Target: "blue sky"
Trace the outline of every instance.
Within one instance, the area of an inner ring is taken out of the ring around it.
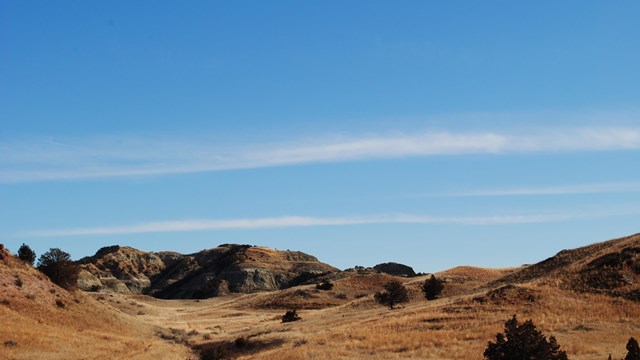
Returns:
[[[639,3],[634,1],[440,2],[348,2],[168,1],[104,2],[0,1],[0,241],[14,251],[25,241],[39,253],[58,246],[78,258],[115,243],[151,251],[170,250],[188,253],[226,243],[244,243],[305,251],[341,268],[391,261],[406,263],[419,271],[436,271],[458,265],[504,267],[539,261],[559,251],[640,231],[640,42]]]

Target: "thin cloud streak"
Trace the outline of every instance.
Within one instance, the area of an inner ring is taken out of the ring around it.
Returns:
[[[43,230],[27,231],[17,236],[32,238],[113,235],[202,231],[256,229],[308,227],[378,224],[436,224],[445,225],[449,224],[460,225],[496,225],[538,223],[558,222],[609,217],[629,213],[627,212],[608,212],[610,213],[570,214],[506,215],[486,216],[433,216],[405,214],[343,217],[316,217],[294,216],[248,219],[226,219],[182,220],[144,223],[124,226],[115,226]]]
[[[487,197],[518,196],[556,195],[592,194],[613,193],[631,193],[640,192],[640,183],[603,183],[601,184],[593,184],[575,185],[561,186],[539,187],[511,188],[467,191],[463,192],[435,193],[421,195],[429,197]]]
[[[640,150],[640,127],[591,127],[579,128],[551,129],[523,134],[488,132],[453,133],[449,132],[427,132],[410,135],[398,134],[344,138],[300,140],[296,142],[245,146],[233,148],[220,148],[205,142],[134,139],[123,140],[107,139],[88,141],[84,143],[62,142],[50,140],[39,142],[10,142],[0,145],[0,183],[148,176],[236,170],[307,164],[434,156],[473,154],[499,154],[591,151]]]

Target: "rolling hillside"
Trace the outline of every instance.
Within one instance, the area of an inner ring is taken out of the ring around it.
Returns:
[[[0,266],[0,313],[2,320],[0,340],[16,342],[0,348],[0,357],[13,359],[130,358],[195,359],[199,356],[224,359],[481,359],[484,348],[503,328],[504,322],[515,314],[522,320],[530,319],[547,335],[553,335],[572,360],[605,360],[611,354],[614,359],[623,358],[628,337],[640,338],[640,301],[634,296],[639,290],[638,234],[562,252],[537,264],[509,269],[489,269],[461,266],[435,274],[446,283],[439,299],[426,302],[419,288],[428,276],[397,276],[363,268],[338,271],[305,254],[254,247],[227,245],[188,256],[172,253],[149,254],[128,248],[114,247],[99,251],[94,260],[83,260],[83,265],[106,269],[115,265],[124,286],[130,286],[125,277],[146,272],[151,286],[162,278],[177,295],[187,297],[193,289],[208,274],[226,274],[221,269],[236,271],[260,268],[273,272],[288,271],[299,285],[288,282],[275,283],[280,289],[250,288],[246,291],[229,292],[205,299],[184,299],[168,300],[128,291],[67,292],[55,286],[30,266],[6,254]],[[374,302],[374,294],[389,280],[400,280],[408,290],[409,302],[391,310]],[[303,320],[282,324],[282,315],[288,309],[297,309]],[[323,290],[314,286],[320,279],[332,281],[333,287]],[[299,276],[310,269],[328,272],[320,277]],[[258,284],[255,279],[238,284]],[[222,258],[225,266],[213,265]]]

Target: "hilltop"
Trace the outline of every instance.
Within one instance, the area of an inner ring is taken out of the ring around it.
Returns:
[[[95,255],[79,260],[83,269],[79,283],[82,290],[95,291],[103,289],[121,293],[148,294],[163,299],[194,298],[205,298],[233,293],[250,293],[258,291],[270,291],[289,288],[323,276],[339,272],[337,268],[323,263],[313,256],[297,251],[282,251],[258,246],[226,244],[214,248],[187,255],[171,252],[150,253],[127,247],[113,246],[100,249]]]
[[[640,233],[635,235],[594,244],[570,250],[564,250],[552,257],[533,265],[527,266],[517,270],[497,280],[494,284],[523,284],[537,281],[580,292],[598,293],[640,301]]]

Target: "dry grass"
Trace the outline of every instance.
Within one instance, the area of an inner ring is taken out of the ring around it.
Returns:
[[[104,358],[159,359],[186,359],[195,357],[187,347],[165,341],[157,337],[152,326],[105,305],[80,292],[70,293],[54,285],[44,276],[30,266],[11,257],[0,262],[0,359],[100,359]],[[3,346],[6,341],[16,342],[14,346]],[[16,278],[21,280],[22,286],[16,286]]]
[[[248,309],[245,304],[258,302],[275,295],[269,293],[231,296],[199,301],[187,300],[164,301],[146,297],[136,297],[135,301],[143,304],[149,314],[139,317],[147,323],[197,333],[186,340],[195,345],[211,343],[230,344],[240,337],[264,344],[278,344],[249,352],[239,349],[232,354],[234,359],[325,359],[330,358],[359,359],[480,359],[488,341],[493,340],[496,333],[502,331],[504,322],[516,313],[522,320],[530,318],[548,336],[553,334],[572,359],[606,359],[610,353],[615,357],[623,357],[624,347],[629,336],[640,336],[640,303],[593,294],[578,294],[541,284],[519,285],[521,291],[506,292],[506,300],[499,302],[474,300],[487,294],[485,290],[473,293],[426,302],[413,292],[412,301],[402,308],[390,310],[374,303],[371,296],[344,301],[340,304],[320,309],[299,310],[302,321],[282,324],[280,319],[285,310],[261,308]],[[382,285],[367,278],[353,278],[347,282],[362,285],[351,292],[373,291]],[[415,290],[420,281],[404,279],[410,288]],[[132,297],[121,297],[120,306],[126,307]],[[521,293],[535,293],[534,299],[517,296]]]
[[[376,304],[372,295],[394,276],[368,272],[353,272],[333,281],[334,287],[329,291],[321,291],[310,285],[270,293],[238,294],[204,300],[160,300],[146,296],[92,293],[88,294],[70,294],[56,287],[26,265],[5,267],[0,266],[0,337],[1,341],[16,340],[17,346],[0,348],[0,358],[19,359],[117,358],[152,359],[185,359],[193,356],[186,347],[223,349],[229,359],[480,359],[488,341],[494,340],[496,332],[501,332],[505,321],[515,314],[522,320],[531,319],[547,336],[554,335],[572,360],[605,360],[610,354],[615,358],[623,358],[628,337],[640,338],[640,303],[601,294],[577,293],[560,286],[563,280],[550,277],[494,286],[489,285],[500,277],[520,271],[516,269],[486,269],[458,267],[436,275],[446,281],[446,289],[441,299],[429,302],[424,300],[419,288],[425,277],[401,278],[409,290],[410,302],[393,311]],[[282,323],[280,318],[288,308],[297,308],[302,321]],[[596,249],[580,249],[591,257],[599,256],[604,246]],[[65,308],[56,307],[56,301],[63,301]]]

